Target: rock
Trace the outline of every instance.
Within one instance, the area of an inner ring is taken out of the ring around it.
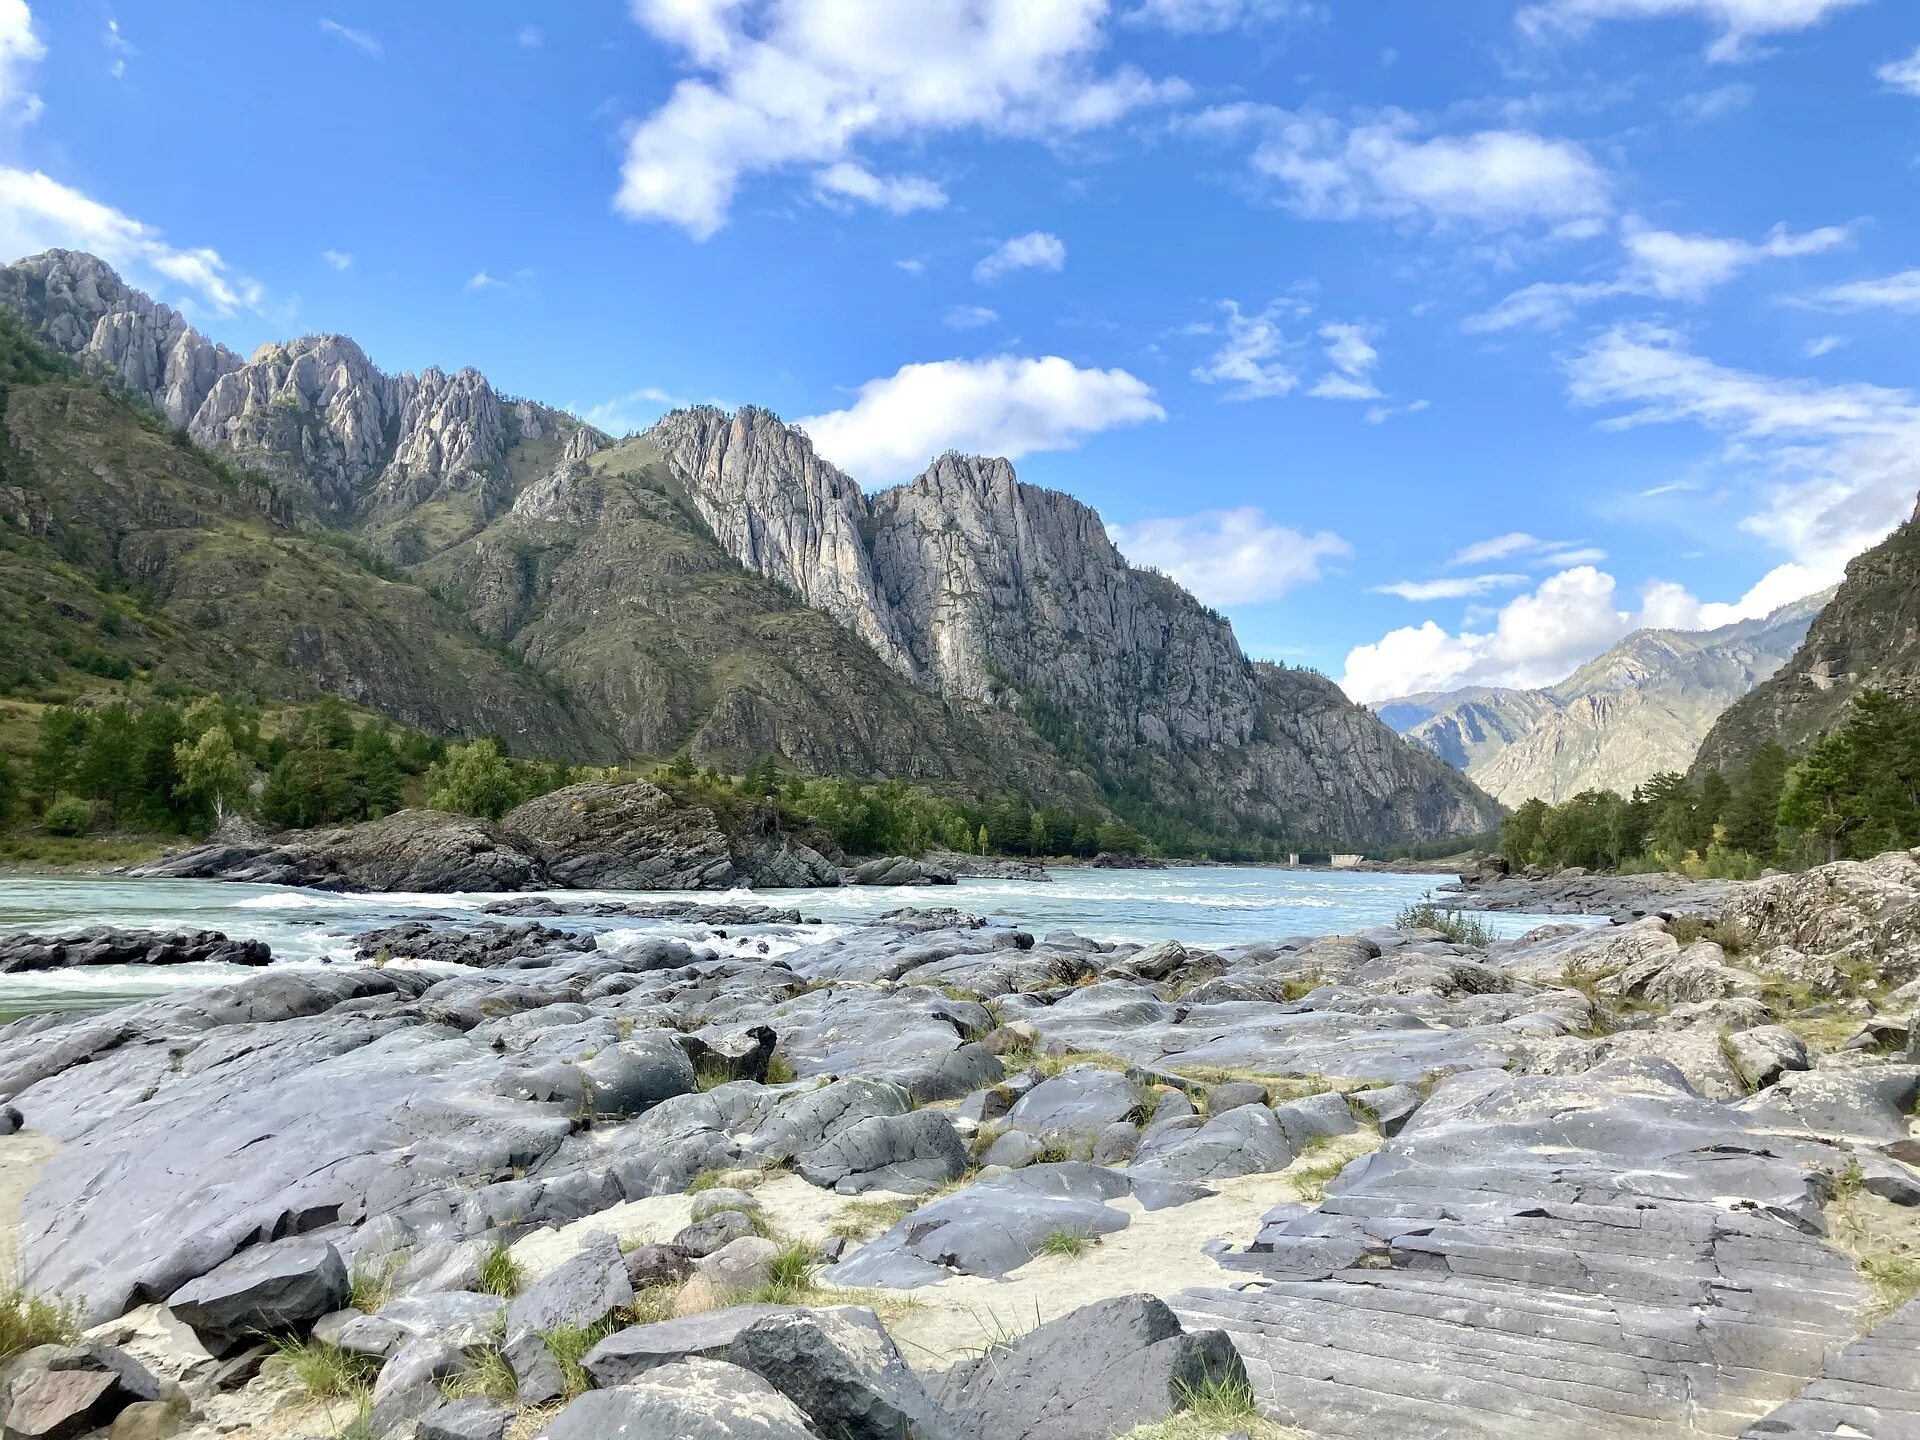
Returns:
[[[608,1118],[636,1115],[669,1098],[696,1091],[698,1084],[692,1061],[667,1031],[639,1031],[576,1066],[587,1085],[595,1115]]]
[[[460,1373],[468,1363],[464,1349],[435,1338],[425,1337],[406,1341],[383,1365],[374,1383],[372,1397],[376,1406],[404,1393],[431,1386],[432,1382]]]
[[[384,1303],[374,1318],[397,1329],[409,1337],[431,1337],[462,1348],[488,1343],[507,1329],[507,1301],[495,1295],[458,1291],[400,1296]]]
[[[967,1150],[947,1116],[937,1110],[922,1110],[896,1116],[874,1116],[849,1126],[817,1148],[798,1157],[796,1168],[808,1182],[851,1195],[878,1188],[908,1194],[932,1190],[964,1173],[968,1162]]]
[[[355,1354],[378,1358],[383,1358],[399,1347],[406,1339],[406,1332],[392,1322],[348,1308],[319,1318],[312,1327],[311,1335],[314,1340]]]
[[[1266,1088],[1260,1084],[1248,1082],[1233,1082],[1215,1086],[1207,1093],[1207,1107],[1209,1115],[1216,1116],[1244,1105],[1265,1105],[1267,1097]]]
[[[18,1132],[23,1126],[23,1118],[17,1108],[9,1105],[0,1107],[0,1136],[10,1135]]]
[[[791,1312],[762,1319],[737,1334],[727,1355],[731,1363],[758,1374],[803,1410],[818,1431],[848,1440],[895,1440],[907,1434],[918,1440],[968,1440],[971,1431],[954,1420],[928,1395],[872,1311],[852,1306]]]
[[[1008,1130],[995,1137],[980,1156],[982,1166],[1015,1169],[1039,1162],[1049,1149],[1038,1137],[1021,1130]]]
[[[168,1440],[185,1428],[190,1412],[190,1406],[184,1394],[177,1393],[169,1398],[134,1402],[122,1410],[114,1419],[108,1431],[108,1440]]]
[[[576,1399],[541,1431],[537,1440],[649,1440],[649,1436],[681,1440],[816,1440],[803,1412],[771,1386],[750,1372],[713,1359],[688,1359],[665,1365],[617,1388],[592,1390]]]
[[[467,928],[448,928],[416,920],[364,932],[355,937],[355,955],[360,960],[402,959],[487,968],[520,965],[561,952],[585,952],[597,948],[594,935],[567,931],[539,924],[490,924]]]
[[[1142,1103],[1138,1086],[1124,1074],[1090,1065],[1072,1066],[1038,1085],[1012,1106],[1006,1124],[1050,1141],[1089,1141],[1106,1125],[1131,1118]]]
[[[692,1357],[725,1358],[739,1334],[761,1321],[787,1312],[788,1307],[765,1305],[736,1305],[663,1321],[623,1328],[601,1340],[583,1357],[582,1366],[595,1385],[604,1388],[625,1385],[653,1369]]]
[[[680,1283],[692,1269],[688,1260],[670,1245],[654,1243],[640,1246],[626,1253],[625,1260],[629,1281],[635,1290]]]
[[[433,1408],[418,1418],[418,1440],[502,1440],[512,1414],[506,1407],[477,1396],[453,1401]]]
[[[1110,1165],[1126,1164],[1136,1151],[1140,1136],[1139,1128],[1129,1122],[1119,1121],[1104,1127],[1094,1141],[1090,1158],[1095,1164]]]
[[[1882,982],[1895,986],[1920,977],[1920,861],[1911,852],[1897,851],[1865,861],[1843,861],[1753,883],[1728,900],[1723,918],[1740,929],[1755,950],[1784,946],[1811,956],[1830,957],[1844,953],[1868,962]]]
[[[734,1240],[758,1234],[758,1230],[751,1216],[741,1211],[721,1211],[705,1217],[679,1231],[669,1244],[674,1251],[690,1260],[709,1256]]]
[[[779,1252],[779,1246],[773,1241],[757,1236],[748,1236],[732,1241],[713,1253],[694,1262],[692,1275],[682,1289],[675,1308],[677,1315],[693,1314],[701,1309],[730,1304],[767,1284],[771,1277],[772,1262]]]
[[[124,930],[109,926],[92,926],[70,933],[50,936],[18,935],[0,937],[0,974],[100,965],[140,965],[165,966],[191,963],[222,963],[252,967],[265,966],[271,958],[268,945],[256,940],[231,940],[222,932],[209,930],[160,932]]]
[[[1349,1096],[1350,1100],[1374,1120],[1384,1135],[1395,1136],[1419,1108],[1424,1098],[1418,1090],[1409,1085],[1392,1085],[1356,1091]]]
[[[6,1440],[71,1440],[90,1431],[105,1428],[131,1402],[112,1373],[102,1370],[40,1370],[16,1379],[10,1389],[3,1434]]]
[[[1132,1170],[1135,1175],[1163,1180],[1197,1181],[1280,1171],[1290,1164],[1296,1152],[1275,1112],[1263,1106],[1241,1106],[1209,1120],[1196,1131],[1161,1131],[1137,1149]]]
[[[858,863],[844,873],[845,883],[860,886],[891,885],[896,886],[950,885],[956,882],[952,871],[927,861],[904,857],[884,857]]]
[[[557,1358],[543,1336],[533,1331],[523,1330],[509,1336],[500,1349],[516,1381],[515,1399],[522,1406],[544,1405],[560,1398],[566,1391],[566,1376]]]
[[[537,863],[486,821],[441,812],[411,809],[349,827],[298,832],[263,846],[212,845],[173,854],[130,872],[141,877],[218,879],[301,886],[325,890],[433,892],[513,890],[530,887],[543,879]]]
[[[964,1361],[936,1380],[933,1394],[952,1412],[969,1417],[996,1440],[1102,1440],[1135,1427],[1161,1421],[1182,1408],[1182,1388],[1245,1381],[1245,1371],[1230,1339],[1218,1329],[1188,1333],[1165,1303],[1148,1295],[1132,1295],[1094,1303],[1046,1324],[976,1360]]]
[[[1909,1133],[1907,1118],[1920,1094],[1920,1066],[1882,1065],[1869,1068],[1818,1070],[1783,1074],[1773,1086],[1738,1107],[1755,1128],[1880,1143],[1905,1139]]]
[[[339,1252],[327,1242],[297,1239],[251,1247],[174,1292],[166,1303],[211,1349],[227,1349],[248,1337],[300,1327],[344,1306],[350,1281]]]
[[[617,1239],[610,1233],[599,1231],[588,1234],[581,1249],[514,1299],[507,1309],[507,1336],[523,1331],[543,1332],[563,1326],[584,1329],[595,1325],[616,1310],[632,1304],[635,1297]]]
[[[1724,1042],[1728,1055],[1746,1082],[1755,1090],[1775,1084],[1786,1072],[1807,1070],[1810,1066],[1810,1057],[1805,1044],[1792,1030],[1780,1025],[1764,1025],[1727,1035]]]

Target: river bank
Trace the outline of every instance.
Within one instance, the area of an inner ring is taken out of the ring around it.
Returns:
[[[1179,1434],[1668,1436],[1920,1421],[1912,1385],[1856,1378],[1920,1318],[1920,1184],[1912,1110],[1920,1095],[1920,859],[1899,854],[1743,887],[1722,916],[1746,938],[1739,954],[1657,917],[1610,925],[1519,922],[1483,949],[1377,923],[1227,939],[1113,939],[926,908],[833,916],[681,911],[670,934],[579,893],[503,898],[355,896],[186,881],[196,904],[234,903],[296,935],[326,932],[328,908],[411,910],[417,951],[268,967],[232,985],[181,989],[92,1015],[31,1017],[0,1030],[0,1100],[50,1153],[20,1202],[19,1247],[27,1286],[74,1303],[147,1374],[176,1431],[262,1440],[354,1424],[357,1436],[592,1435],[621,1415],[664,1432],[816,1440],[848,1431],[844,1398],[927,1436],[1051,1438],[1049,1415],[1088,1415],[1102,1437],[1164,1422],[1203,1370],[1256,1404]],[[1207,870],[1106,876],[1202,919],[1260,886],[1330,887],[1376,908],[1426,877]],[[106,1360],[44,1356],[22,1371],[40,1415]],[[1083,904],[1092,875],[1016,890],[1025,904]],[[343,1388],[325,1403],[310,1391],[324,1365]],[[944,902],[1002,884],[981,879],[938,892]],[[283,1354],[256,1345],[262,1328],[291,1337]]]

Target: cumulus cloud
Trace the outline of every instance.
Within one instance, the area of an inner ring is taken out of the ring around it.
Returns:
[[[1560,223],[1604,215],[1612,209],[1609,175],[1579,145],[1521,129],[1495,129],[1462,134],[1425,135],[1418,119],[1397,109],[1353,126],[1329,116],[1237,104],[1205,113],[1190,125],[1198,133],[1228,134],[1253,127],[1265,133],[1250,160],[1256,175],[1275,185],[1282,203],[1303,217],[1330,220],[1419,218],[1435,224],[1463,224],[1495,229],[1537,222]]]
[[[1478,597],[1503,589],[1508,589],[1527,583],[1530,577],[1522,573],[1490,573],[1471,576],[1446,577],[1421,581],[1401,581],[1369,588],[1371,593],[1393,595],[1411,602],[1421,602]]]
[[[1336,534],[1325,530],[1309,535],[1270,520],[1260,508],[1250,506],[1178,517],[1156,518],[1109,529],[1113,540],[1134,564],[1151,566],[1168,574],[1208,605],[1227,606],[1275,600],[1301,585],[1319,581],[1326,561],[1351,556],[1353,547]]]
[[[160,231],[39,172],[0,167],[0,257],[13,258],[56,247],[87,250],[156,289],[150,275],[184,288],[182,303],[198,303],[224,316],[260,305],[265,293],[258,283],[233,273],[218,252],[210,248],[179,249],[167,243]]]
[[[1712,61],[1727,62],[1749,58],[1755,51],[1755,41],[1817,26],[1831,14],[1855,4],[1861,0],[1548,0],[1521,8],[1516,18],[1523,31],[1537,39],[1584,36],[1602,21],[1691,17],[1719,31],[1706,52]]]
[[[1880,66],[1876,72],[1877,78],[1886,84],[1909,95],[1920,97],[1920,47],[1910,55]]]
[[[1329,322],[1320,327],[1319,335],[1325,342],[1324,353],[1333,370],[1321,378],[1308,393],[1319,398],[1350,400],[1378,400],[1382,395],[1371,380],[1371,373],[1379,360],[1379,353],[1368,340],[1366,328],[1351,323]]]
[[[1247,315],[1236,301],[1221,301],[1224,335],[1221,345],[1204,363],[1192,369],[1192,377],[1202,383],[1228,386],[1228,400],[1247,400],[1285,396],[1299,385],[1299,373],[1286,357],[1296,346],[1285,337],[1280,324],[1285,316],[1299,314],[1299,308],[1289,302],[1275,302],[1257,314]]]
[[[1064,242],[1051,233],[1034,231],[1006,240],[977,263],[972,270],[974,280],[981,283],[991,283],[1019,270],[1034,269],[1057,272],[1064,268],[1067,251]]]
[[[484,269],[475,273],[465,284],[464,289],[471,293],[476,293],[506,288],[506,281],[499,279]]]
[[[1897,274],[1845,283],[1820,291],[1817,297],[1820,302],[1842,310],[1884,309],[1904,313],[1920,312],[1920,269],[1911,269]]]
[[[383,52],[382,44],[377,37],[370,32],[349,27],[330,18],[322,18],[318,23],[322,32],[341,42],[359,50],[370,57],[379,58]]]
[[[1860,383],[1831,384],[1763,375],[1725,367],[1692,352],[1681,334],[1656,324],[1615,325],[1568,362],[1568,394],[1578,404],[1615,410],[1608,427],[1690,422],[1727,437],[1723,459],[1731,476],[1757,491],[1748,501],[1757,505],[1739,526],[1788,557],[1739,603],[1752,614],[1838,581],[1848,559],[1881,538],[1910,513],[1920,484],[1920,400],[1910,391]]]
[[[1539,282],[1512,293],[1491,309],[1466,318],[1461,328],[1475,334],[1525,327],[1555,330],[1570,320],[1578,307],[1604,299],[1628,296],[1696,302],[1749,267],[1770,259],[1793,258],[1822,253],[1847,243],[1850,227],[1832,225],[1797,234],[1778,224],[1759,242],[1660,230],[1630,216],[1622,225],[1623,264],[1615,279],[1601,281]]]
[[[1030,453],[1074,448],[1087,437],[1112,428],[1166,417],[1150,386],[1124,370],[1082,368],[1059,356],[1030,358],[1005,355],[972,360],[957,359],[906,365],[892,375],[867,381],[847,408],[799,420],[822,454],[867,485],[878,485],[912,478],[934,456],[948,449],[1015,459]]]
[[[695,75],[678,82],[665,104],[633,128],[628,140],[615,207],[630,218],[671,223],[704,240],[726,223],[739,186],[749,176],[850,161],[859,143],[958,132],[1045,139],[1099,129],[1142,107],[1185,97],[1189,89],[1177,80],[1157,81],[1131,65],[1102,69],[1097,62],[1109,0],[920,0],[916,4],[855,5],[846,0],[630,0],[633,16],[654,38],[676,50]]]
[[[1317,13],[1316,6],[1306,0],[1146,0],[1125,13],[1123,19],[1127,25],[1156,27],[1183,35],[1218,34],[1232,29],[1261,24],[1273,24],[1305,19]]]
[[[40,97],[27,87],[26,75],[45,54],[45,47],[34,32],[31,12],[24,0],[0,0],[0,122],[20,124],[30,123],[45,109]]]
[[[879,177],[854,162],[841,162],[814,174],[813,181],[815,192],[828,200],[858,201],[895,214],[904,214],[919,210],[940,209],[947,204],[948,198],[943,188],[934,181],[916,176]]]

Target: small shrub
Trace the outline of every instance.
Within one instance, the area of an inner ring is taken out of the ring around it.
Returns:
[[[1465,914],[1457,909],[1442,909],[1428,892],[1419,903],[1405,907],[1397,913],[1395,927],[1404,930],[1424,929],[1442,932],[1451,943],[1477,948],[1485,948],[1493,944],[1496,938],[1489,924],[1478,917]]]
[[[348,1304],[353,1308],[371,1314],[379,1309],[391,1296],[394,1275],[398,1264],[391,1261],[373,1270],[355,1270],[350,1279]]]
[[[14,1354],[38,1345],[71,1343],[78,1336],[79,1316],[75,1308],[27,1294],[23,1289],[0,1290],[0,1362]]]
[[[524,1271],[505,1245],[496,1245],[481,1263],[479,1270],[479,1283],[482,1291],[504,1298],[512,1298],[518,1294],[524,1283]]]
[[[1085,1253],[1095,1241],[1088,1233],[1064,1227],[1060,1227],[1049,1231],[1042,1239],[1036,1253],[1040,1255],[1062,1256],[1069,1258],[1077,1258]]]
[[[61,795],[48,805],[42,817],[42,825],[52,835],[64,837],[78,837],[91,831],[94,821],[94,811],[90,802],[78,796]]]
[[[1678,944],[1684,947],[1703,939],[1719,944],[1728,956],[1740,955],[1747,948],[1747,937],[1739,924],[1701,915],[1681,915],[1668,922],[1667,929]]]

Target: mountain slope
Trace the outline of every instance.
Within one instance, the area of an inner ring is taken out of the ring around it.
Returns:
[[[1538,797],[1556,805],[1589,788],[1627,792],[1656,772],[1686,769],[1719,713],[1784,664],[1802,640],[1825,595],[1794,602],[1764,617],[1702,632],[1646,630],[1633,633],[1553,687],[1528,691],[1483,687],[1383,702],[1375,708],[1401,731],[1461,768],[1482,787],[1510,806]]]
[[[557,410],[501,396],[477,371],[387,376],[344,336],[310,336],[241,357],[209,341],[90,256],[57,250],[0,271],[0,299],[79,369],[123,387],[199,442],[269,481],[275,545],[236,547],[257,591],[276,585],[281,555],[364,545],[406,569],[303,576],[287,609],[358,614],[372,594],[406,610],[410,625],[361,626],[347,664],[333,635],[300,651],[297,616],[208,600],[227,650],[251,654],[292,628],[302,684],[325,684],[445,734],[504,728],[515,743],[579,758],[677,752],[731,768],[776,751],[808,771],[913,778],[1113,807],[1191,842],[1256,836],[1305,848],[1419,841],[1486,830],[1499,814],[1489,797],[1315,675],[1249,663],[1226,621],[1162,576],[1133,569],[1112,545],[1097,514],[1070,497],[1021,483],[1005,460],[945,455],[913,483],[873,496],[815,454],[805,435],[764,411],[682,410],[620,445]],[[492,724],[486,696],[502,663],[520,678],[499,688],[503,708],[530,691],[545,705]],[[355,669],[378,632],[419,672],[400,678],[384,657]],[[447,643],[493,655],[455,679]],[[210,546],[199,520],[176,527],[196,555]],[[123,549],[153,543],[129,520]]]
[[[1756,748],[1765,740],[1774,739],[1795,755],[1844,719],[1850,699],[1862,688],[1880,688],[1920,704],[1920,510],[1884,541],[1853,559],[1832,599],[1813,621],[1803,644],[1784,666],[1720,716],[1700,746],[1693,768],[1696,777],[1710,770],[1741,771]]]

